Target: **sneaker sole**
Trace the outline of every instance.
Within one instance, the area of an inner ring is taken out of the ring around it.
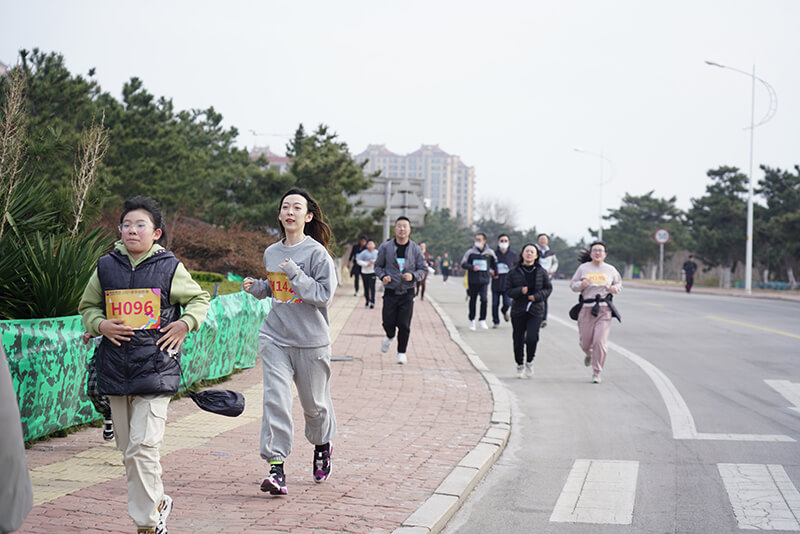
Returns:
[[[273,495],[284,495],[288,494],[287,488],[278,486],[272,483],[269,479],[265,479],[260,486],[260,490],[263,492],[267,492]]]

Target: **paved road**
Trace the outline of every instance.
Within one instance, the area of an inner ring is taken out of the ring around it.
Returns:
[[[578,346],[575,325],[565,314],[576,298],[564,282],[557,282],[550,304],[551,316],[539,347],[535,377],[526,381],[515,378],[510,325],[503,322],[498,330],[470,332],[467,328],[466,305],[460,279],[443,286],[439,277],[429,281],[428,290],[452,318],[464,338],[508,388],[514,401],[514,427],[507,451],[447,527],[446,533],[521,532],[592,533],[615,532],[735,532],[743,528],[800,531],[800,428],[800,305],[796,303],[628,288],[616,299],[625,323],[614,323],[603,385],[593,385]]]

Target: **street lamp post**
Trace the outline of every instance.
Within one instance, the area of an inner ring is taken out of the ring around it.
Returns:
[[[603,212],[603,186],[611,181],[611,179],[605,182],[604,175],[605,162],[607,162],[613,167],[613,163],[601,153],[597,153],[579,148],[573,148],[574,151],[591,155],[600,158],[601,162],[601,170],[599,188],[599,201],[598,224],[598,239],[602,240],[602,228],[603,220],[602,222]]]
[[[745,290],[746,294],[752,294],[753,235],[753,192],[754,188],[753,171],[754,129],[770,120],[775,114],[777,107],[777,95],[771,85],[755,75],[755,65],[753,65],[752,73],[706,60],[705,63],[712,66],[729,70],[751,77],[752,84],[751,89],[751,110],[750,137],[749,172],[748,187],[747,210],[746,243]],[[759,123],[754,123],[755,91],[755,84],[756,80],[762,83],[768,91],[770,98],[769,110]]]

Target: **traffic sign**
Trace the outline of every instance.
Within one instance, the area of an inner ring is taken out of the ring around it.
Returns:
[[[670,234],[668,230],[661,228],[655,232],[654,237],[655,241],[660,244],[666,244],[670,239]]]

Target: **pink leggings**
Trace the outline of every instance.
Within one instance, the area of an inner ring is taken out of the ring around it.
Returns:
[[[607,353],[607,345],[612,317],[610,308],[607,306],[600,306],[597,318],[591,314],[592,306],[584,306],[581,310],[578,317],[579,343],[582,350],[586,353],[591,352],[591,358],[593,370],[595,374],[600,374],[603,369]]]

